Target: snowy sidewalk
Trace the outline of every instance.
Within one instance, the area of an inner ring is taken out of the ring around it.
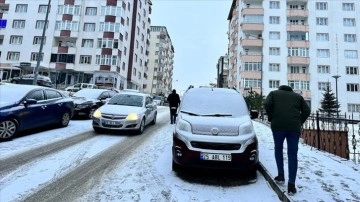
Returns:
[[[352,160],[347,160],[326,152],[320,151],[303,143],[299,143],[298,160],[298,169],[296,182],[297,194],[291,197],[287,195],[287,182],[283,185],[277,185],[271,181],[277,174],[277,170],[274,155],[274,147],[271,129],[266,124],[254,121],[253,123],[259,140],[259,147],[261,167],[260,170],[268,180],[271,180],[269,185],[276,186],[274,190],[278,192],[279,198],[283,201],[306,201],[311,202],[316,201],[320,202],[333,201],[352,201],[350,202],[360,201],[360,164],[355,164]],[[284,159],[285,177],[287,181],[287,175],[288,175],[286,150],[287,146],[285,140],[284,145]]]

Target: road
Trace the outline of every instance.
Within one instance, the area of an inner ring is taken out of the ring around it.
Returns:
[[[74,120],[77,125],[74,135],[68,136],[70,130],[66,128],[54,130],[51,135],[59,139],[51,141],[49,132],[43,131],[17,138],[11,142],[0,143],[0,201],[129,201],[238,201],[237,192],[241,193],[243,199],[253,199],[257,190],[261,190],[261,201],[279,201],[275,193],[268,185],[265,179],[258,173],[257,183],[249,183],[242,177],[221,173],[194,172],[178,175],[171,170],[171,134],[173,126],[169,124],[168,108],[159,108],[158,120],[155,126],[148,126],[142,135],[136,135],[129,133],[116,134],[112,133],[98,135],[92,131],[90,120]],[[32,138],[45,143],[31,147],[26,139]],[[13,145],[17,146],[12,155],[8,149]],[[210,190],[212,197],[202,190]],[[122,190],[112,191],[116,188]],[[83,125],[80,130],[79,125]],[[27,148],[22,150],[18,148]]]

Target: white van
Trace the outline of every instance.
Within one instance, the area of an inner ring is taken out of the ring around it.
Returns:
[[[77,83],[71,86],[67,86],[69,87],[65,88],[65,91],[74,92],[76,92],[80,90],[80,89],[87,88],[91,88],[95,89],[99,88],[94,84],[84,83]]]

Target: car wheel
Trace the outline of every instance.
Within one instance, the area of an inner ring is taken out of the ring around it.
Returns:
[[[15,80],[12,80],[11,83],[16,84],[19,82]]]
[[[61,115],[61,120],[59,124],[60,127],[64,127],[68,126],[69,123],[71,118],[70,115],[70,113],[68,112],[64,112],[62,116]]]
[[[176,164],[173,160],[172,162],[172,170],[177,173],[180,173],[182,169],[180,165]]]
[[[142,134],[144,130],[145,126],[145,121],[143,118],[140,124],[139,128],[137,132],[138,134]]]
[[[11,140],[12,139],[17,135],[18,131],[18,124],[16,120],[14,119],[8,119],[10,120],[5,120],[0,123],[0,140],[3,141]]]
[[[156,123],[157,118],[157,114],[155,112],[154,118],[151,123],[153,125],[157,124]]]
[[[88,117],[90,119],[92,119],[93,115],[96,110],[96,108],[91,108],[89,112]]]

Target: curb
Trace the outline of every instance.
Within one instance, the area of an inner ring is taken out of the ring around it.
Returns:
[[[273,190],[275,191],[279,198],[282,202],[291,202],[294,200],[292,200],[287,196],[286,192],[279,188],[279,187],[274,181],[268,171],[263,165],[260,161],[259,164],[258,171],[263,175],[266,180],[270,185]]]

